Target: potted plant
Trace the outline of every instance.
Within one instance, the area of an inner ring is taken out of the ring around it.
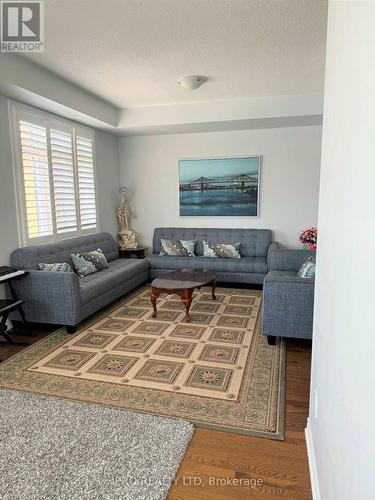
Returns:
[[[300,236],[299,239],[303,245],[304,250],[305,249],[312,250],[316,250],[317,244],[317,229],[316,227],[312,227],[303,231]]]

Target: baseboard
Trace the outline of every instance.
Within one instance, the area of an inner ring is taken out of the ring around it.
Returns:
[[[310,423],[308,418],[307,423],[305,430],[305,435],[307,450],[310,476],[312,492],[313,500],[321,500],[317,470],[315,454],[313,441]]]

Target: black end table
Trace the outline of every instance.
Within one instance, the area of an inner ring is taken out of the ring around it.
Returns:
[[[4,339],[4,341],[0,341],[0,345],[28,346],[30,344],[26,342],[15,341],[11,338],[7,332],[7,321],[8,317],[11,312],[17,311],[21,313],[24,302],[23,300],[18,300],[0,299],[0,334]]]
[[[128,248],[124,249],[120,248],[119,251],[119,257],[122,258],[129,258],[133,255],[135,255],[137,259],[144,259],[147,248],[146,246],[138,246],[135,248]]]
[[[9,332],[6,324],[8,317],[11,312],[17,311],[21,317],[23,325],[27,327],[27,322],[23,308],[24,300],[19,300],[15,289],[11,281],[22,279],[27,275],[27,271],[19,270],[20,271],[11,270],[11,272],[0,275],[0,284],[7,284],[9,288],[12,299],[8,299],[0,300],[0,334],[4,339],[6,341],[0,341],[0,345],[30,345],[27,343],[14,341],[9,335],[9,333],[21,335],[21,336],[34,337],[34,335],[30,332]]]

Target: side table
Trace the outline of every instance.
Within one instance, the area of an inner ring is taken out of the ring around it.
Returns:
[[[21,279],[27,274],[27,271],[13,271],[0,276],[0,284],[7,284],[9,288],[12,299],[8,299],[0,300],[0,336],[4,338],[4,341],[0,341],[0,345],[14,345],[25,346],[29,345],[28,343],[15,341],[10,337],[7,327],[7,320],[10,313],[17,311],[22,319],[23,324],[27,327],[27,322],[23,308],[24,300],[19,300],[15,289],[11,281]],[[32,333],[18,333],[19,335],[33,337]]]
[[[9,314],[17,310],[21,315],[21,311],[23,311],[22,306],[25,302],[22,300],[18,300],[0,299],[0,336],[3,337],[4,341],[0,341],[0,345],[28,346],[30,344],[26,342],[15,341],[8,335],[7,321]]]
[[[129,258],[133,255],[135,255],[137,259],[144,259],[147,248],[146,246],[137,246],[136,248],[128,249],[119,249],[119,257],[122,258]]]

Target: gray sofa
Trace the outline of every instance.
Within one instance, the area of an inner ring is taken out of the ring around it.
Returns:
[[[149,275],[149,264],[146,260],[124,259],[119,259],[117,244],[109,233],[96,233],[98,234],[63,240],[62,241],[17,249],[11,255],[11,267],[29,270],[25,279],[15,282],[19,296],[25,300],[25,311],[28,321],[67,325],[69,331],[74,331],[74,327],[82,320],[147,280]],[[38,270],[38,263],[46,263],[67,262],[72,265],[70,254],[96,250],[100,247],[105,254],[109,264],[109,268],[82,278],[75,273],[46,272]]]
[[[271,243],[272,235],[271,229],[230,229],[162,227],[154,229],[153,246],[153,254],[146,257],[150,265],[150,277],[154,278],[174,270],[197,268],[211,270],[216,273],[218,281],[225,282],[262,284],[268,270],[268,254],[273,247]],[[161,238],[172,240],[197,240],[196,251],[197,257],[165,256],[159,256],[161,247],[160,242]],[[241,243],[240,249],[241,259],[209,258],[203,256],[203,240],[219,243]]]
[[[308,257],[315,256],[315,252],[306,250],[285,250],[273,248],[269,255],[269,271],[264,281],[263,290],[263,334],[267,336],[269,344],[274,344],[277,336],[307,339],[312,339],[314,300],[314,288],[315,280],[310,278],[298,278],[298,270]]]

